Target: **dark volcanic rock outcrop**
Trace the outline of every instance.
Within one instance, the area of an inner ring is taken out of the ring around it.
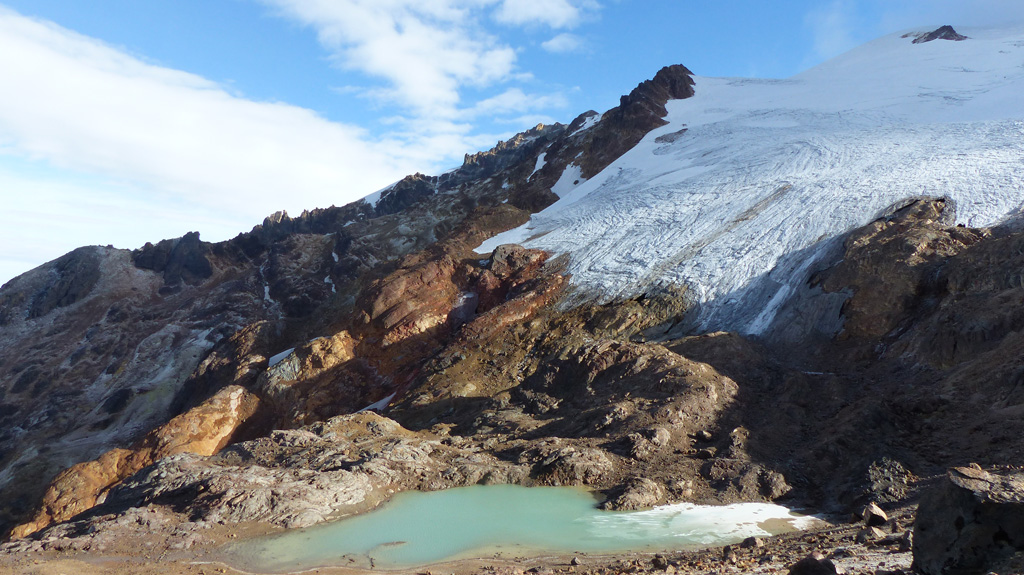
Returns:
[[[155,245],[148,243],[142,248],[133,252],[133,260],[136,267],[162,273],[165,283],[172,286],[182,282],[195,285],[212,276],[213,270],[208,258],[211,249],[200,240],[198,232],[190,232],[178,239],[164,240]]]
[[[916,35],[912,43],[917,44],[930,42],[936,40],[964,41],[970,38],[959,34],[949,25],[944,25],[936,30],[926,33]]]
[[[28,313],[30,318],[42,317],[58,307],[66,307],[86,297],[96,285],[100,274],[99,255],[96,248],[85,247],[77,249],[54,261],[51,274],[55,276],[41,291],[37,292],[31,303]],[[6,320],[0,323],[7,324]]]
[[[915,568],[924,575],[940,575],[966,573],[986,573],[1015,554],[1024,552],[1024,472],[989,473],[977,467],[961,467],[950,470],[939,484],[927,492],[921,500],[914,526],[913,548]]]
[[[621,97],[619,106],[610,110],[603,115],[599,124],[592,128],[585,149],[590,153],[584,158],[582,176],[591,178],[624,153],[633,147],[650,131],[665,124],[664,118],[667,112],[665,105],[668,100],[688,98],[694,95],[694,83],[691,72],[683,65],[673,65],[661,69],[654,78],[643,82],[627,95]]]

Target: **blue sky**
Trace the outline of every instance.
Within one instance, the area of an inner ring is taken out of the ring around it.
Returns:
[[[701,76],[787,77],[877,36],[907,28],[996,24],[1024,18],[1024,3],[1017,0],[801,0],[700,2],[689,0],[175,0],[0,0],[0,150],[0,192],[5,202],[0,228],[0,283],[80,245],[97,244],[128,248],[197,229],[207,241],[223,240],[247,230],[274,211],[342,205],[415,171],[434,173],[459,164],[464,153],[476,151],[540,122],[569,121],[583,111],[613,108],[620,96],[667,64],[682,63]]]

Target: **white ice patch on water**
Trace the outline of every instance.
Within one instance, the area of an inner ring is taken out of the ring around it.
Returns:
[[[740,540],[750,537],[772,535],[763,527],[765,523],[774,520],[788,521],[793,528],[800,530],[809,528],[819,519],[809,516],[795,516],[788,508],[766,503],[746,503],[721,506],[710,506],[687,503],[680,503],[656,507],[648,510],[625,513],[598,514],[588,518],[590,531],[594,537],[606,537],[613,536],[627,540],[641,542],[670,533],[672,537],[691,543],[710,545],[726,540]]]

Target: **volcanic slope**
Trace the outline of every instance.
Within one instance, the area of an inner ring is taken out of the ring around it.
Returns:
[[[313,210],[295,218],[280,212],[230,241],[209,245],[195,233],[129,251],[97,246],[81,248],[14,279],[0,288],[0,526],[8,527],[33,509],[48,483],[63,469],[107,453],[106,457],[65,473],[57,517],[87,509],[109,486],[158,458],[182,452],[212,453],[223,446],[274,427],[291,427],[299,423],[280,414],[265,415],[250,391],[260,375],[294,348],[359,324],[363,314],[393,342],[441,326],[461,296],[454,282],[441,283],[472,255],[467,250],[493,234],[514,227],[557,198],[550,190],[571,161],[584,162],[588,174],[597,173],[663,121],[666,100],[693,95],[689,71],[681,66],[671,66],[623,97],[619,106],[603,115],[586,112],[567,125],[540,126],[499,143],[492,150],[467,155],[461,168],[438,176],[412,175],[363,200],[344,206]],[[323,394],[317,417],[352,411],[390,395],[416,367],[414,360],[401,370],[368,343],[359,360],[371,361],[347,393]],[[409,288],[378,289],[375,284],[393,272],[430,259],[439,260],[430,274],[407,277]],[[433,296],[428,312],[411,313],[402,298],[418,289]],[[250,390],[241,395],[226,389],[234,384]],[[203,413],[186,414],[210,400]],[[314,415],[293,413],[304,422]],[[131,447],[133,455],[114,450]],[[175,426],[164,426],[180,415]]]

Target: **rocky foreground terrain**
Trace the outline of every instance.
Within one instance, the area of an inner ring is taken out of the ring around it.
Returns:
[[[550,191],[572,162],[590,179],[663,122],[666,102],[694,95],[690,71],[674,65],[642,84],[602,116],[589,111],[568,125],[541,126],[467,159],[460,169],[440,177],[411,175],[373,199],[289,217],[280,213],[231,241],[208,245],[194,233],[132,251],[84,247],[0,287],[0,498],[7,537],[0,568],[19,573],[235,573],[218,553],[223,542],[370,509],[397,491],[441,489],[483,483],[588,486],[603,493],[607,509],[640,509],[671,502],[776,501],[825,513],[832,523],[815,530],[718,549],[599,557],[492,558],[430,568],[432,572],[721,573],[878,573],[923,572],[1021,573],[1024,525],[1024,402],[1024,230],[1016,219],[983,230],[954,225],[954,205],[940,196],[908,198],[876,221],[839,237],[784,312],[793,320],[760,339],[729,332],[697,333],[686,320],[694,302],[685,285],[664,285],[605,304],[579,297],[566,270],[567,256],[506,244],[483,256],[472,251],[485,239],[521,224],[558,198]]]

